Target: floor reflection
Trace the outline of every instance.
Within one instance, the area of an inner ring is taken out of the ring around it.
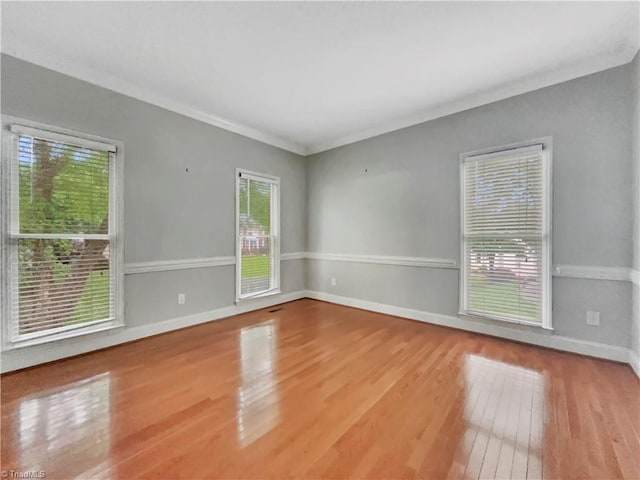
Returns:
[[[32,470],[44,470],[51,474],[55,472],[64,472],[70,478],[76,476],[85,477],[86,471],[98,464],[108,464],[110,445],[110,403],[111,379],[109,373],[105,373],[26,398],[19,403],[17,418],[17,428],[21,454],[22,468]]]
[[[270,430],[279,422],[280,414],[279,395],[276,382],[277,336],[277,329],[274,321],[270,320],[263,323],[241,329],[239,336],[241,377],[241,385],[238,390],[237,397],[237,429],[239,443],[243,448],[251,444]]]
[[[458,470],[464,470],[464,478],[542,478],[542,446],[544,423],[543,413],[544,399],[544,377],[538,372],[480,356],[471,354],[466,356],[464,368],[465,394],[464,416],[467,426],[456,455],[458,459],[465,459],[466,463],[458,464]]]

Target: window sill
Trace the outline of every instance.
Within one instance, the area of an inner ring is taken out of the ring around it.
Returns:
[[[236,304],[245,303],[249,302],[253,300],[256,300],[275,295],[281,294],[282,292],[279,287],[278,289],[273,289],[262,293],[246,297],[241,297],[237,298],[235,302]]]
[[[122,328],[125,326],[123,322],[110,321],[103,324],[98,325],[93,328],[80,329],[57,333],[50,335],[24,340],[18,340],[10,343],[2,347],[2,351],[8,351],[60,342],[78,340],[88,335],[105,332]]]
[[[489,321],[496,324],[504,323],[513,325],[517,325],[531,328],[540,329],[548,331],[554,331],[553,327],[547,327],[540,323],[521,320],[511,319],[500,317],[492,317],[494,316],[476,314],[465,312],[458,312],[459,317],[464,320],[480,320]]]

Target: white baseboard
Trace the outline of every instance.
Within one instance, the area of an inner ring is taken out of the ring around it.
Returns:
[[[251,300],[234,305],[190,315],[133,327],[123,327],[78,337],[35,346],[8,349],[1,352],[1,360],[0,371],[3,373],[73,356],[183,328],[220,319],[299,299],[305,297],[305,290],[283,294]]]
[[[629,349],[629,361],[628,359],[629,364],[638,377],[640,378],[640,358],[636,352],[632,349]]]
[[[290,252],[281,254],[281,261],[304,259],[369,264],[445,269],[452,269],[457,270],[459,267],[456,259],[400,256],[375,255],[336,254],[317,252]],[[195,258],[141,262],[132,262],[125,264],[124,271],[126,275],[213,267],[235,265],[236,260],[235,256],[219,256],[217,257]],[[553,277],[599,280],[622,281],[631,281],[637,285],[640,281],[640,271],[624,267],[588,266],[556,264],[553,268]]]
[[[554,335],[547,331],[543,332],[532,331],[531,327],[519,328],[474,322],[473,320],[463,320],[455,316],[440,314],[345,297],[317,291],[306,291],[306,296],[310,298],[396,316],[438,325],[479,333],[569,352],[626,363],[629,362],[629,350],[621,347]]]
[[[630,349],[588,341],[553,335],[549,332],[538,332],[523,328],[484,324],[451,316],[362,300],[309,290],[271,296],[213,310],[139,326],[117,328],[112,330],[35,346],[10,349],[1,352],[0,372],[4,373],[101,349],[171,331],[220,319],[303,298],[310,298],[424,322],[484,334],[564,351],[622,362],[629,363],[640,378],[640,360],[637,354]]]

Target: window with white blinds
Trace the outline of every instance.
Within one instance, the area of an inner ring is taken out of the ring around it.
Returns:
[[[280,256],[279,241],[279,178],[259,174],[238,169],[236,189],[236,229],[237,233],[236,274],[237,279],[236,296],[238,300],[280,292],[279,263]]]
[[[70,336],[117,323],[117,297],[120,254],[116,234],[115,172],[116,146],[91,139],[13,124],[7,133],[12,146],[4,157],[9,186],[3,214],[7,221],[2,231],[8,278],[3,296],[7,304],[5,312],[10,342],[15,343],[46,337],[51,339]]]
[[[461,313],[551,328],[550,275],[550,153],[543,143],[486,154],[462,156],[462,221],[463,227]]]

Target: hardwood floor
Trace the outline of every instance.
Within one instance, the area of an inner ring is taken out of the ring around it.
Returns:
[[[2,470],[45,471],[48,478],[365,478],[625,478],[640,479],[640,383],[628,366],[554,351],[311,300],[301,300],[283,305],[279,311],[262,310],[11,374],[2,377]]]

